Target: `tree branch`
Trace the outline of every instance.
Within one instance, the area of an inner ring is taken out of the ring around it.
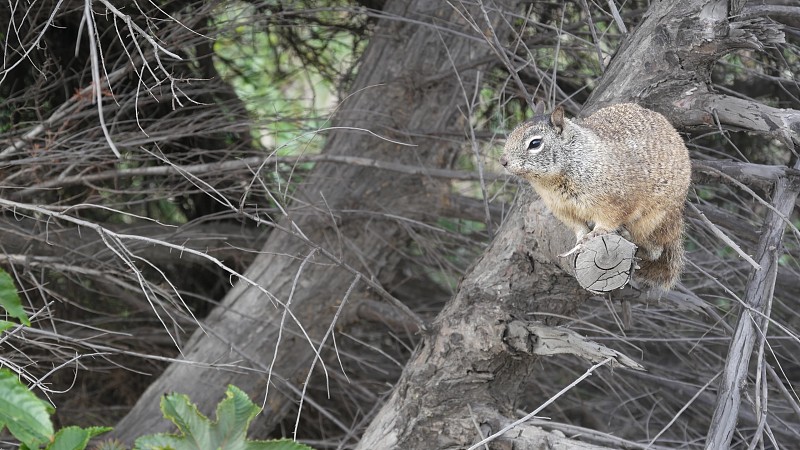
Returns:
[[[289,157],[271,156],[264,157],[258,156],[235,160],[182,166],[173,164],[158,166],[114,169],[91,174],[84,174],[60,178],[55,178],[11,193],[9,197],[16,200],[32,196],[44,190],[135,177],[162,177],[172,175],[201,175],[211,173],[246,171],[257,174],[269,166],[276,164],[286,164],[293,165],[312,162],[329,162],[390,171],[410,175],[457,180],[478,180],[482,177],[478,172],[443,169],[405,164],[382,160],[353,156],[320,154],[322,155],[293,156]],[[482,176],[486,181],[510,181],[510,175],[486,172]]]
[[[744,380],[748,373],[753,348],[757,338],[764,339],[765,325],[769,318],[765,313],[772,300],[778,268],[778,258],[783,253],[782,245],[785,228],[785,218],[792,212],[800,190],[800,183],[783,177],[777,181],[773,201],[774,209],[769,210],[764,222],[763,233],[758,246],[756,258],[762,269],[751,271],[740,312],[739,319],[728,350],[728,356],[723,372],[716,406],[706,441],[706,449],[727,448],[730,444],[737,420]],[[800,160],[793,168],[800,171]]]

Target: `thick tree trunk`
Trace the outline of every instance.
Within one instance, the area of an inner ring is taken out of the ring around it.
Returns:
[[[575,239],[571,233],[551,233],[562,228],[540,201],[532,201],[532,193],[526,192],[488,249],[460,284],[456,297],[450,301],[434,324],[431,335],[425,338],[411,359],[391,398],[372,423],[359,444],[360,449],[429,449],[461,448],[479,440],[474,423],[488,426],[494,432],[503,425],[502,416],[513,417],[515,402],[520,394],[520,386],[533,369],[530,358],[522,357],[525,351],[511,351],[506,340],[515,310],[523,317],[527,313],[547,313],[568,314],[589,296],[568,273],[552,263],[560,249],[567,248]]]
[[[513,421],[517,398],[522,397],[521,383],[533,370],[537,343],[542,337],[535,334],[533,326],[520,325],[519,318],[533,317],[545,322],[558,323],[557,317],[569,316],[589,296],[568,273],[571,269],[559,267],[565,260],[556,256],[573,246],[574,236],[556,221],[531,191],[524,191],[491,246],[465,276],[454,299],[443,310],[409,362],[391,397],[362,437],[358,449],[411,448],[465,448]],[[710,65],[721,55],[739,45],[753,47],[761,45],[758,26],[745,30],[728,20],[727,2],[718,2],[721,12],[709,7],[709,1],[684,0],[673,2],[653,2],[645,20],[621,47],[583,111],[592,111],[606,104],[636,101],[664,113],[675,122],[700,127],[702,120],[677,120],[692,104],[693,96],[707,92],[706,77]],[[537,434],[536,438],[526,438],[532,427],[520,426],[500,439],[514,440],[514,448],[539,448],[559,437]],[[719,30],[721,25],[731,32],[708,35],[707,30]],[[625,376],[625,371],[618,371],[615,376]],[[701,111],[690,111],[700,118]]]
[[[309,338],[318,346],[352,284],[362,291],[368,279],[390,284],[409,238],[401,223],[389,217],[421,218],[436,214],[437,202],[443,192],[439,183],[419,176],[398,174],[369,168],[320,163],[309,180],[295,192],[289,216],[282,218],[259,256],[245,275],[261,288],[240,280],[183,348],[184,362],[172,364],[149,388],[116,429],[116,437],[128,443],[141,434],[168,430],[169,426],[158,410],[160,396],[173,390],[188,394],[201,410],[209,413],[222,395],[226,384],[236,384],[257,399],[262,397],[271,379],[264,413],[255,425],[261,435],[271,429],[297,401],[315,356]],[[335,118],[335,126],[360,128],[368,131],[333,130],[324,149],[330,155],[349,155],[430,167],[442,167],[451,146],[446,140],[419,135],[419,130],[454,130],[461,121],[461,105],[474,89],[478,69],[492,53],[490,48],[450,3],[416,0],[388,3],[387,19],[380,20],[364,56],[350,97],[344,100]],[[506,34],[496,14],[490,13],[495,30]],[[275,298],[289,307],[275,307]],[[414,146],[401,146],[391,141],[407,142]],[[483,17],[476,7],[473,17]],[[297,321],[285,313],[289,308]]]

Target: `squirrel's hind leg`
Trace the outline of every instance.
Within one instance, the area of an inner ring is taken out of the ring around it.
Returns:
[[[655,261],[660,258],[664,251],[664,247],[657,245],[639,245],[640,251],[636,253],[641,255],[644,259],[651,261]]]

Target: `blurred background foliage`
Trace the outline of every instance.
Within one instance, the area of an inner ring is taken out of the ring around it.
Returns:
[[[348,85],[354,74],[357,59],[366,44],[367,16],[353,11],[345,2],[331,2],[316,13],[315,21],[292,10],[283,10],[245,2],[232,1],[220,6],[214,25],[220,30],[214,44],[215,66],[223,79],[231,84],[258,126],[253,129],[254,138],[266,149],[275,149],[281,157],[295,154],[300,149],[314,153],[319,151],[322,139],[313,140],[317,130],[324,127],[342,94],[347,92]]]

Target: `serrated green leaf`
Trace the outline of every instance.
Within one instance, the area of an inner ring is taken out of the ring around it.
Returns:
[[[17,289],[10,275],[0,268],[0,304],[6,311],[9,315],[17,319],[26,326],[30,326],[30,322],[22,307],[20,298],[17,292]]]
[[[136,439],[134,446],[134,450],[172,450],[180,448],[187,448],[182,446],[185,437],[162,433],[161,434],[157,434],[142,436]]]
[[[16,374],[7,369],[0,369],[0,430],[4,426],[8,428],[13,436],[29,447],[38,448],[42,444],[49,442],[54,433],[53,425],[50,419],[53,409],[49,404],[40,399],[24,385],[20,382]]]
[[[246,393],[231,385],[227,389],[225,398],[217,405],[216,412],[217,421],[212,422],[199,411],[185,394],[171,394],[162,398],[161,407],[164,416],[178,426],[179,434],[158,434],[139,437],[135,442],[133,450],[314,450],[308,447],[289,440],[271,441],[249,441],[246,435],[250,422],[260,412],[260,408],[251,402]]]
[[[75,426],[71,426],[60,429],[55,435],[54,439],[46,448],[46,450],[84,450],[88,444],[91,438],[100,434],[110,431],[113,428],[107,427],[90,427],[85,429]]]
[[[182,435],[200,442],[210,442],[209,436],[210,426],[209,421],[197,408],[185,394],[172,393],[162,397],[161,404],[161,409],[164,417],[174,423]]]
[[[281,440],[260,441],[266,446],[262,447],[248,447],[247,450],[314,450],[313,448],[295,441],[287,439],[279,439]]]
[[[100,442],[97,442],[93,448],[95,450],[127,450],[127,447],[118,440],[114,439],[109,439],[105,440],[101,440]]]
[[[217,426],[216,435],[223,443],[228,442],[246,441],[246,437],[247,429],[252,419],[257,416],[260,411],[259,407],[252,403],[248,395],[235,386],[229,384],[226,394],[226,398],[218,404],[216,412],[217,422]]]

